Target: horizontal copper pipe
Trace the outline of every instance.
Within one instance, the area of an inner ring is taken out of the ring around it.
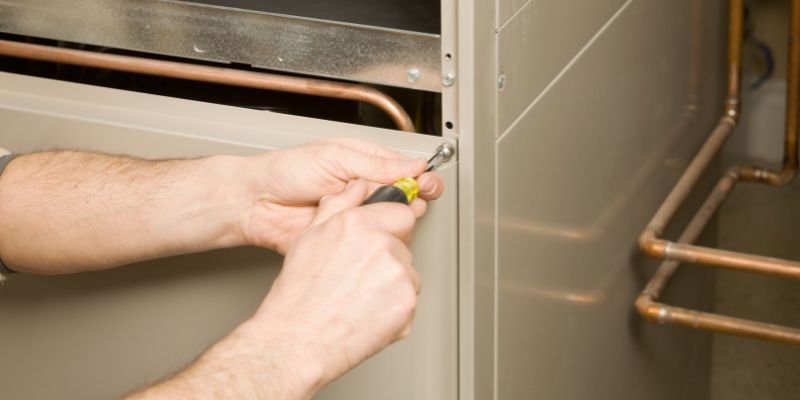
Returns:
[[[740,178],[740,168],[736,167],[730,170],[718,183],[704,204],[687,227],[686,234],[681,236],[677,243],[658,239],[653,239],[648,242],[647,250],[649,255],[669,260],[707,265],[711,265],[725,268],[757,272],[797,279],[800,279],[800,262],[760,256],[691,245],[719,207],[725,201]]]
[[[356,101],[372,104],[387,113],[400,130],[411,132],[415,131],[413,122],[402,106],[389,96],[368,86],[317,79],[294,77],[268,73],[254,72],[137,57],[109,54],[0,40],[0,55],[43,61],[83,66],[142,74],[251,88],[294,93]]]
[[[777,325],[758,322],[676,307],[657,302],[662,292],[680,265],[680,261],[668,260],[661,264],[648,284],[635,301],[635,305],[639,314],[650,321],[665,324],[676,324],[693,328],[738,335],[742,336],[776,341],[800,345],[800,330]],[[695,242],[699,237],[710,220],[731,192],[738,178],[738,168],[733,168],[722,178],[678,239],[678,244],[685,244]]]
[[[800,262],[736,252],[678,243],[674,243],[667,246],[666,253],[666,259],[737,270],[749,271],[796,279],[800,279]]]
[[[698,329],[737,335],[741,336],[782,342],[796,345],[800,345],[800,330],[782,326],[698,311],[675,307],[651,301],[646,298],[641,298],[636,301],[636,306],[639,313],[652,322],[676,324]]]

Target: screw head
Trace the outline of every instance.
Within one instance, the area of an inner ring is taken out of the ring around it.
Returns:
[[[455,75],[453,72],[449,72],[443,76],[442,79],[442,83],[445,87],[449,87],[453,85],[455,82]]]
[[[409,83],[413,83],[417,82],[420,78],[421,74],[420,70],[416,68],[413,68],[408,70],[407,76],[407,80]]]
[[[437,149],[437,153],[441,153],[443,162],[444,161],[449,161],[455,153],[455,149],[452,143],[444,143]]]
[[[498,89],[502,90],[506,86],[507,80],[505,74],[500,74],[498,78],[497,85]]]

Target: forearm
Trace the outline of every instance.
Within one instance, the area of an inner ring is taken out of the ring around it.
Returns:
[[[238,225],[244,195],[236,181],[239,158],[222,156],[196,160],[148,161],[128,157],[76,152],[48,152],[21,156],[10,163],[0,179],[0,258],[14,270],[38,273],[63,273],[100,269],[160,257],[242,244],[242,236]]]
[[[320,368],[317,367],[313,360],[299,352],[295,335],[290,332],[282,336],[279,332],[283,331],[279,325],[265,333],[263,328],[255,329],[246,323],[230,335],[218,343],[187,368],[171,378],[129,396],[126,400],[157,399],[179,399],[188,398],[200,400],[207,399],[276,399],[295,400],[311,398],[322,385]]]

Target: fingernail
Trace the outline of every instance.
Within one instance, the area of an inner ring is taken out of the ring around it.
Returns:
[[[425,192],[425,194],[430,194],[435,193],[438,189],[438,183],[434,182],[430,187],[428,191],[427,189]]]

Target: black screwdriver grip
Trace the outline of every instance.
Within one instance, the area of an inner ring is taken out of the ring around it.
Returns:
[[[388,185],[377,188],[361,205],[364,205],[381,202],[395,202],[404,204],[408,204],[407,196],[401,189],[395,186]]]

